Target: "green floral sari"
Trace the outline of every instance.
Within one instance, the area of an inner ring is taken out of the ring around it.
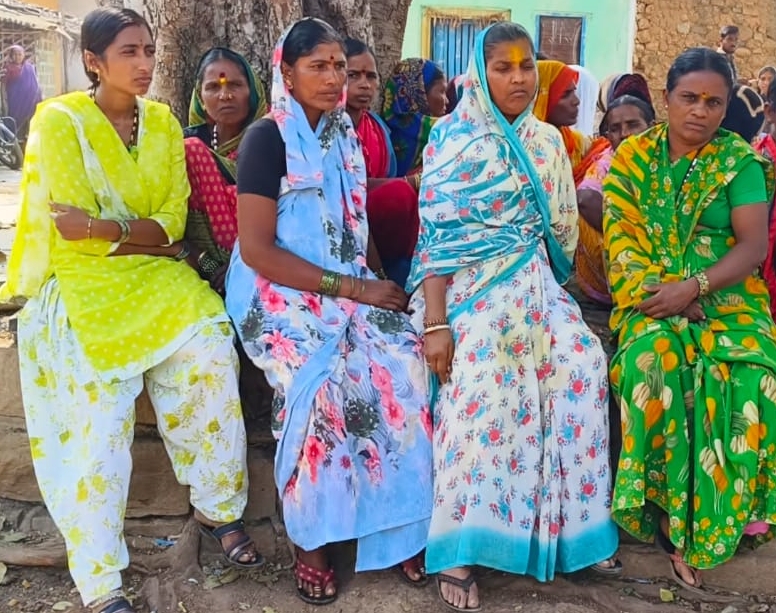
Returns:
[[[621,144],[604,185],[604,233],[614,305],[610,324],[620,343],[611,365],[611,386],[622,412],[623,445],[613,499],[613,517],[626,531],[643,540],[653,539],[661,514],[668,513],[671,541],[684,551],[685,562],[696,568],[713,568],[733,556],[749,523],[758,521],[776,525],[776,328],[770,314],[767,286],[758,273],[700,300],[707,319],[693,324],[680,315],[656,321],[634,309],[647,297],[643,284],[680,280],[710,267],[727,253],[735,241],[732,228],[709,228],[698,223],[702,213],[754,158],[766,172],[769,195],[773,193],[772,169],[742,139],[724,130],[699,153],[677,192],[667,149],[667,126],[658,126]],[[763,525],[762,541],[773,536],[774,526]]]

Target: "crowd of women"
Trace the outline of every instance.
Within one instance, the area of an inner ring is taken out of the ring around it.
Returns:
[[[586,70],[537,57],[528,31],[515,23],[496,23],[478,34],[467,74],[449,80],[432,61],[401,60],[382,87],[382,113],[372,112],[381,86],[374,53],[361,41],[343,39],[329,24],[308,17],[290,26],[274,48],[269,97],[247,61],[232,49],[212,48],[200,61],[185,131],[165,105],[145,99],[154,71],[154,41],[148,24],[133,10],[105,9],[87,15],[82,32],[83,62],[93,88],[44,101],[32,120],[22,182],[22,213],[2,297],[27,297],[18,325],[20,368],[32,454],[41,493],[67,544],[70,570],[83,601],[98,613],[131,613],[119,573],[129,564],[123,535],[136,397],[145,383],[178,480],[191,488],[191,503],[203,533],[221,543],[226,563],[253,569],[264,562],[241,521],[247,492],[246,443],[237,380],[239,347],[274,388],[272,429],[277,440],[275,479],[289,536],[296,548],[295,578],[299,598],[316,606],[336,600],[339,587],[329,555],[331,543],[357,540],[356,571],[391,568],[411,586],[422,587],[434,573],[442,602],[455,611],[481,610],[475,565],[545,580],[583,569],[617,576],[618,527],[665,550],[673,578],[687,590],[702,590],[701,571],[731,560],[740,544],[768,541],[776,526],[776,333],[766,279],[776,279],[768,223],[776,155],[776,85],[766,91],[767,105],[735,85],[725,57],[708,48],[690,48],[676,59],[667,76],[660,124],[644,77],[618,74],[593,88]],[[587,297],[610,306],[616,350],[610,361],[565,285],[573,274]],[[621,417],[622,452],[610,458],[609,391]]]

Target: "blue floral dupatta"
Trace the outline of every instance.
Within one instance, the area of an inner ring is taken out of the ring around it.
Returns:
[[[463,86],[462,98],[451,114],[439,120],[433,129],[425,151],[420,196],[421,230],[407,289],[412,292],[428,277],[448,275],[479,262],[522,251],[522,256],[509,269],[518,269],[532,256],[540,240],[545,242],[554,274],[559,283],[565,283],[571,272],[573,250],[559,243],[556,234],[567,230],[556,228],[551,211],[558,209],[551,200],[569,197],[561,190],[549,194],[537,168],[548,162],[530,155],[524,146],[534,136],[537,122],[529,106],[511,125],[491,99],[486,77],[484,43],[489,28],[479,34]],[[538,232],[527,232],[522,222],[532,210],[541,215],[541,227]]]

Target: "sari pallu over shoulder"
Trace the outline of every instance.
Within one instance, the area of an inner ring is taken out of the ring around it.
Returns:
[[[713,252],[715,260],[730,247],[734,238],[731,230],[713,230],[699,226],[698,222],[703,211],[719,192],[725,188],[745,165],[754,160],[762,166],[766,176],[769,195],[774,192],[773,168],[740,137],[721,129],[718,137],[705,147],[696,164],[691,181],[686,182],[678,199],[681,208],[676,212],[676,201],[667,145],[667,125],[660,125],[624,141],[616,152],[604,184],[604,248],[609,258],[609,279],[615,305],[611,317],[610,325],[613,331],[621,334],[631,318],[639,316],[633,308],[649,295],[641,287],[648,280],[676,281],[689,277],[708,266]],[[715,296],[746,293],[745,285],[740,284],[715,292]],[[707,299],[708,307],[714,309],[716,304]]]
[[[524,258],[514,264],[519,267],[530,257],[541,239],[545,242],[556,279],[562,284],[568,279],[577,238],[576,223],[573,228],[564,226],[555,215],[557,211],[576,204],[567,156],[561,156],[557,173],[569,175],[568,181],[555,181],[555,191],[548,193],[546,186],[554,184],[542,179],[546,159],[532,162],[525,147],[536,137],[553,150],[562,150],[563,144],[557,129],[537,121],[529,109],[511,125],[491,101],[486,82],[473,77],[455,110],[435,124],[424,154],[424,169],[420,190],[421,228],[407,290],[414,293],[426,277],[448,275],[485,259],[494,259],[521,249],[525,249]],[[541,217],[542,235],[525,235],[512,217],[530,215],[531,210]],[[484,59],[477,57],[478,70],[485,75]]]
[[[167,106],[138,98],[139,123],[137,148],[129,152],[103,113],[86,93],[76,92],[45,101],[34,116],[22,181],[22,207],[6,283],[0,292],[4,298],[37,296],[49,278],[56,276],[74,332],[97,369],[123,378],[141,372],[174,352],[204,317],[224,315],[220,298],[203,285],[191,267],[168,258],[147,256],[110,256],[116,245],[100,240],[65,241],[57,232],[49,214],[49,201],[81,207],[94,218],[127,220],[152,218],[166,231],[170,242],[182,239],[189,189],[185,166],[181,128]]]

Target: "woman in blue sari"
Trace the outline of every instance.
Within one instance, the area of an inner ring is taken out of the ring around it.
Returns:
[[[328,604],[336,598],[336,582],[326,548],[329,543],[358,539],[357,571],[400,566],[400,576],[418,586],[426,581],[421,554],[427,538],[431,507],[431,423],[420,341],[404,311],[407,297],[395,283],[378,279],[373,271],[379,263],[370,262],[366,204],[366,174],[363,154],[345,107],[346,58],[342,41],[330,25],[315,19],[302,19],[285,33],[274,52],[271,114],[247,129],[238,154],[238,236],[227,278],[227,307],[247,354],[274,387],[273,430],[278,442],[275,463],[275,482],[281,496],[286,530],[297,548],[296,577],[299,597],[312,604]]]
[[[500,23],[479,34],[461,99],[452,114],[436,123],[425,150],[420,202],[421,231],[409,283],[414,292],[410,305],[418,328],[425,331],[424,350],[433,378],[434,507],[426,555],[427,571],[437,573],[440,596],[447,606],[460,611],[479,611],[479,598],[469,566],[478,565],[545,580],[587,567],[612,575],[622,567],[613,557],[618,545],[618,532],[610,517],[607,362],[600,341],[583,322],[579,307],[562,287],[569,274],[577,240],[577,213],[572,172],[558,129],[534,118],[530,108],[537,91],[537,72],[531,38],[519,24]]]

